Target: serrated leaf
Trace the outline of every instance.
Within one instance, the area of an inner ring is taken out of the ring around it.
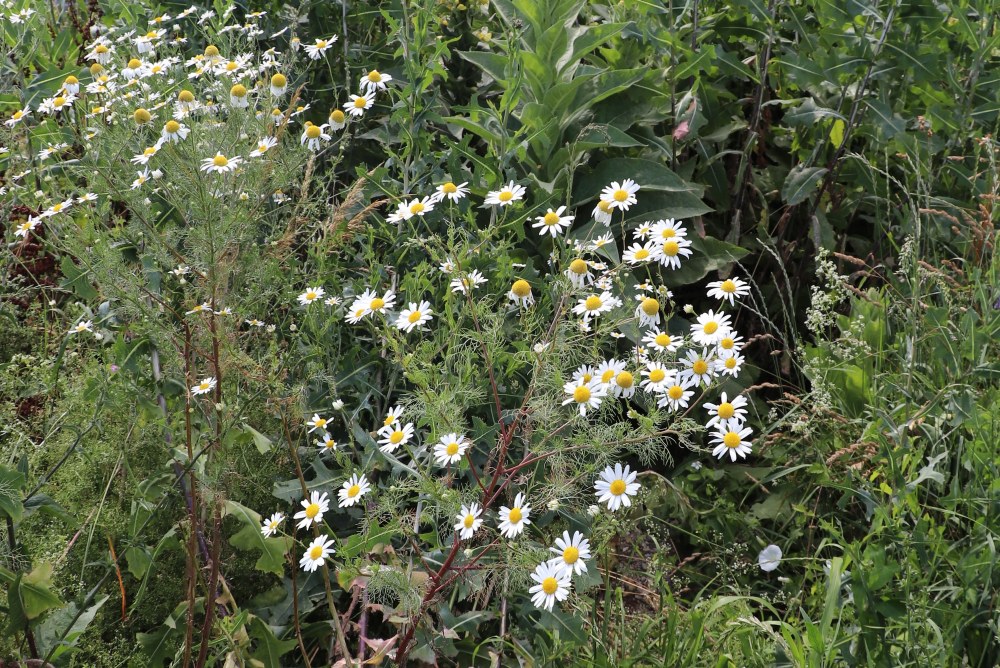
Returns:
[[[819,182],[827,172],[827,168],[815,167],[804,167],[800,165],[790,171],[786,178],[781,191],[782,198],[788,205],[796,205],[806,200],[811,194]]]
[[[266,666],[271,667],[281,666],[280,657],[293,649],[298,643],[294,640],[279,640],[275,635],[270,626],[265,623],[259,618],[253,617],[250,621],[249,625],[251,637],[256,641],[256,647],[251,656],[260,661]]]
[[[46,563],[42,563],[20,579],[19,591],[24,613],[29,620],[38,618],[46,611],[63,605],[62,601],[51,589],[52,566]]]
[[[255,564],[256,569],[280,575],[284,572],[285,554],[291,546],[291,537],[269,538],[262,535],[261,528],[261,518],[258,513],[236,502],[230,500],[225,502],[223,516],[230,515],[235,517],[245,526],[230,538],[229,543],[236,548],[260,552],[260,556]]]

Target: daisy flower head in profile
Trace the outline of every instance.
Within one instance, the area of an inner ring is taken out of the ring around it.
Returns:
[[[604,225],[609,225],[612,219],[612,210],[611,201],[607,200],[602,197],[599,200],[592,213],[592,215],[595,221]]]
[[[534,299],[531,286],[525,279],[519,279],[514,281],[508,294],[508,298],[520,307],[527,307],[534,303]]]
[[[319,38],[312,44],[306,44],[303,47],[309,57],[314,60],[319,60],[325,53],[338,40],[338,36],[334,35],[325,39]]]
[[[687,408],[695,391],[687,389],[692,386],[692,382],[685,378],[680,378],[675,375],[671,380],[663,386],[661,395],[657,402],[657,406],[661,408],[669,408],[675,412],[683,408]]]
[[[731,331],[731,317],[727,314],[710,310],[697,316],[697,322],[691,325],[691,338],[695,344],[706,346],[716,345],[719,341]]]
[[[616,463],[614,467],[608,466],[601,473],[594,486],[599,503],[607,503],[609,510],[616,511],[622,506],[629,507],[632,502],[630,497],[635,496],[640,488],[640,484],[636,482],[637,472],[631,471],[628,465],[623,467],[621,463]]]
[[[255,149],[249,153],[249,157],[261,157],[271,149],[277,145],[277,139],[271,136],[267,136],[258,140],[257,144]]]
[[[282,513],[277,512],[262,521],[261,531],[264,537],[271,537],[278,533],[281,523],[284,521],[285,517]]]
[[[720,429],[738,428],[746,421],[748,400],[742,395],[738,395],[729,400],[726,392],[722,392],[719,404],[705,403],[704,408],[710,413],[710,419],[706,424],[706,428],[718,427]]]
[[[317,151],[321,148],[322,142],[330,141],[331,136],[325,132],[326,125],[316,125],[311,123],[307,123],[301,136],[300,144],[307,145],[307,148],[312,151]]]
[[[588,382],[569,382],[564,385],[564,391],[569,397],[563,401],[563,405],[574,405],[578,407],[581,416],[586,416],[587,410],[595,410],[599,408],[608,390],[608,386],[600,382],[599,378],[593,378]]]
[[[217,384],[217,381],[215,377],[208,377],[203,379],[197,384],[189,389],[193,395],[204,395],[214,390]]]
[[[587,381],[594,377],[599,378],[602,383],[609,386],[615,379],[617,375],[625,370],[627,366],[627,362],[611,358],[613,359],[602,361],[590,375],[590,377],[585,377]],[[574,380],[581,381],[579,377]]]
[[[489,191],[484,201],[484,206],[497,206],[502,207],[510,205],[517,201],[521,201],[526,193],[526,188],[517,184],[513,180],[498,190],[494,191]]]
[[[363,116],[365,111],[369,109],[373,106],[375,98],[374,93],[366,93],[362,95],[350,95],[351,100],[343,105],[345,110],[353,117],[359,117]]]
[[[628,399],[635,394],[637,387],[633,373],[627,370],[622,370],[616,374],[611,382],[607,385],[609,389],[615,397]]]
[[[393,80],[393,77],[387,73],[379,72],[378,70],[372,69],[361,77],[360,82],[361,91],[374,93],[381,90],[386,90],[387,84]]]
[[[306,572],[313,572],[323,565],[326,558],[334,553],[334,549],[331,547],[334,543],[333,539],[326,535],[322,535],[315,538],[306,548],[300,560],[300,567]]]
[[[370,491],[371,487],[369,482],[363,473],[360,477],[355,473],[347,480],[343,484],[338,493],[339,501],[339,507],[343,508],[353,506],[366,494]]]
[[[15,236],[20,237],[25,237],[37,227],[42,222],[40,217],[29,216],[27,220],[21,223],[16,227]]]
[[[550,560],[537,565],[531,577],[536,584],[529,588],[532,603],[537,607],[551,612],[556,602],[561,602],[568,597],[572,585],[570,572],[553,564]]]
[[[469,193],[468,182],[464,182],[456,184],[450,180],[436,187],[434,194],[430,197],[436,201],[442,201],[447,198],[450,202],[456,202],[466,197]]]
[[[91,320],[86,320],[78,323],[69,330],[69,335],[78,334],[84,332],[93,332],[93,324]]]
[[[540,230],[540,236],[550,235],[554,238],[560,234],[573,223],[574,215],[563,216],[563,212],[566,210],[566,206],[561,206],[556,210],[549,208],[544,215],[536,217],[537,222],[532,225],[532,228]]]
[[[659,245],[655,259],[663,266],[672,269],[679,269],[681,265],[681,257],[685,258],[689,257],[694,253],[691,249],[692,242],[688,239],[684,237],[675,237],[663,241]]]
[[[707,284],[707,296],[718,299],[721,301],[728,301],[731,305],[735,305],[735,300],[744,297],[750,293],[750,285],[739,278],[735,277],[719,281],[714,281]]]
[[[465,436],[457,433],[450,433],[442,436],[434,446],[433,450],[433,454],[438,465],[444,467],[454,464],[460,461],[464,456],[471,443]]]
[[[463,504],[461,511],[456,517],[457,521],[453,528],[460,532],[459,536],[461,540],[467,540],[473,537],[474,533],[484,523],[481,517],[482,511],[478,503],[473,503],[467,506]]]
[[[334,451],[337,449],[338,445],[337,441],[327,432],[321,432],[320,437],[314,441],[321,454]]]
[[[396,327],[404,332],[408,333],[415,329],[424,329],[424,325],[432,320],[433,316],[433,312],[429,301],[421,301],[420,303],[410,302],[409,307],[401,311],[396,322]]]
[[[673,336],[666,332],[656,329],[647,330],[642,341],[658,351],[675,352],[678,350],[683,341],[683,337]]]
[[[347,123],[347,117],[342,109],[332,109],[328,117],[329,128],[334,131],[338,131],[344,128]]]
[[[643,295],[639,295],[635,298],[640,301],[635,310],[635,314],[639,319],[639,325],[645,327],[655,326],[660,324],[660,302],[655,298]]]
[[[388,427],[393,425],[400,421],[400,418],[404,411],[403,407],[398,405],[388,410],[383,422],[383,427]]]
[[[530,525],[529,515],[531,511],[531,507],[525,503],[525,498],[523,493],[519,492],[510,507],[502,506],[498,514],[501,521],[498,527],[501,534],[509,539],[514,538],[523,532],[526,525]]]
[[[275,97],[280,97],[284,95],[288,87],[287,77],[281,73],[276,73],[271,76],[269,88],[271,95]]]
[[[601,200],[608,202],[611,209],[620,209],[627,212],[630,206],[637,203],[636,193],[639,191],[640,187],[636,182],[627,178],[620,182],[615,181],[601,191]]]
[[[474,270],[464,275],[459,276],[451,280],[450,285],[452,292],[459,292],[463,294],[469,294],[477,287],[488,282],[488,280],[479,270]]]
[[[378,442],[383,453],[391,453],[398,449],[399,447],[408,443],[415,433],[415,429],[412,423],[403,424],[398,422],[392,425],[383,427],[376,433],[381,437]]]
[[[568,267],[564,273],[568,277],[575,288],[583,288],[593,282],[594,276],[590,270],[590,266],[587,261],[582,258],[577,257],[570,262]]]
[[[575,531],[571,537],[569,531],[564,531],[561,537],[555,539],[555,546],[548,549],[557,556],[550,559],[549,563],[564,571],[569,575],[579,575],[587,572],[588,568],[585,562],[591,558],[590,546],[589,541],[579,531]]]
[[[232,107],[239,108],[247,108],[249,105],[249,101],[247,88],[241,84],[234,84],[230,90],[230,103]]]
[[[308,528],[314,524],[319,524],[322,520],[324,513],[329,510],[329,500],[327,492],[321,493],[317,491],[313,491],[310,496],[300,502],[302,509],[293,516],[293,519],[298,520],[297,528]]]
[[[324,288],[317,286],[308,288],[296,298],[302,306],[307,306],[320,299],[326,294]]]
[[[711,454],[720,459],[724,457],[727,452],[734,463],[738,457],[746,458],[751,452],[751,442],[747,440],[752,433],[752,428],[738,425],[718,429],[712,437],[712,444],[715,446]]]
[[[217,173],[221,174],[233,171],[237,168],[242,160],[238,155],[230,158],[218,152],[215,156],[210,158],[206,158],[202,160],[201,171],[212,173]]]
[[[161,140],[171,143],[178,143],[188,136],[190,129],[185,125],[173,119],[166,122],[161,132]]]

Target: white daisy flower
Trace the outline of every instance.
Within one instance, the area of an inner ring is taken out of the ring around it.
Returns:
[[[743,427],[738,429],[733,427],[719,429],[712,437],[712,442],[715,446],[711,454],[721,459],[728,451],[732,462],[736,461],[738,457],[746,458],[751,452],[751,443],[747,440],[753,430],[749,427]]]
[[[243,158],[237,156],[228,158],[220,153],[217,153],[214,157],[203,159],[202,162],[201,171],[220,173],[225,173],[236,170]]]
[[[656,245],[652,241],[641,244],[635,243],[630,246],[623,254],[623,261],[631,265],[637,265],[644,264],[656,259],[657,249]]]
[[[697,322],[691,325],[692,340],[696,344],[706,346],[716,345],[731,329],[731,319],[728,314],[718,313],[711,310],[697,316]]]
[[[551,612],[556,602],[565,600],[568,596],[572,585],[570,573],[564,569],[555,566],[550,562],[541,562],[535,569],[531,577],[536,584],[529,588],[532,603],[537,607]]]
[[[434,446],[433,450],[433,454],[439,466],[445,467],[458,462],[463,458],[471,442],[467,440],[465,436],[455,433],[450,433],[442,436]]]
[[[473,503],[468,506],[463,504],[461,511],[455,518],[459,521],[453,526],[455,530],[460,532],[459,536],[461,540],[466,540],[472,538],[475,532],[484,523],[481,517],[482,511],[478,503]]]
[[[714,367],[717,374],[734,377],[738,376],[746,359],[740,353],[730,350],[720,350],[718,356],[714,361]]]
[[[663,241],[656,250],[655,258],[662,266],[673,269],[679,269],[681,265],[681,257],[687,258],[691,256],[693,252],[690,247],[693,242],[683,237],[679,237]]]
[[[312,151],[317,151],[321,148],[322,142],[330,141],[332,137],[323,130],[327,127],[325,124],[318,126],[310,123],[304,129],[300,139],[300,144],[307,145],[308,149]]]
[[[303,45],[303,47],[309,57],[314,60],[319,60],[332,45],[338,40],[338,36],[334,35],[325,39],[318,39],[312,44]]]
[[[635,381],[634,375],[630,372],[626,370],[622,370],[615,375],[613,379],[608,385],[609,389],[613,393],[615,397],[628,399],[635,394],[637,387]]]
[[[658,329],[654,330],[647,330],[642,340],[642,342],[647,344],[659,351],[676,352],[683,342],[683,338],[671,335]]]
[[[614,381],[615,377],[626,369],[628,363],[615,359],[606,360],[599,364],[592,374],[599,379],[602,383],[609,385]]]
[[[723,355],[723,354],[740,352],[743,348],[744,342],[743,338],[734,330],[729,330],[719,341],[717,345],[718,354]]]
[[[381,436],[378,442],[380,445],[380,451],[387,453],[392,453],[401,446],[407,444],[413,436],[415,432],[414,424],[410,423],[403,424],[398,422],[393,425],[387,426],[378,430],[377,435]]]
[[[595,220],[595,221],[604,225],[609,225],[612,219],[612,211],[611,202],[602,198],[600,198],[591,215]]]
[[[203,379],[196,385],[190,388],[191,393],[194,395],[204,395],[210,393],[217,385],[217,379],[214,377],[208,377]]]
[[[596,410],[601,405],[602,399],[607,395],[607,386],[601,383],[600,380],[595,378],[588,382],[569,382],[564,385],[564,392],[570,396],[564,401],[563,405],[573,404],[579,407],[580,415],[585,416],[588,410]]]
[[[686,238],[687,232],[681,222],[671,218],[672,219],[662,219],[655,222],[650,229],[650,234],[653,239],[660,242],[679,237]]]
[[[324,288],[318,286],[316,287],[310,287],[304,292],[300,294],[297,298],[298,301],[301,305],[306,306],[322,298],[326,294]]]
[[[512,285],[511,289],[507,295],[509,299],[519,306],[526,307],[534,303],[534,299],[530,284],[525,279],[518,279]]]
[[[639,325],[645,327],[660,325],[660,304],[658,300],[652,297],[642,295],[638,295],[639,305],[636,307],[635,314],[639,319]]]
[[[627,211],[631,206],[637,202],[636,194],[641,187],[631,179],[625,179],[620,183],[616,181],[603,189],[601,193],[601,200],[609,202],[609,208]]]
[[[653,361],[646,364],[646,368],[642,371],[642,375],[646,378],[640,383],[644,390],[651,393],[657,393],[662,391],[675,380],[676,372],[668,368],[660,362]]]
[[[78,322],[74,327],[72,327],[68,332],[70,335],[77,334],[84,332],[88,332],[93,333],[93,323],[89,320]]]
[[[569,575],[580,575],[588,571],[586,563],[591,557],[589,541],[578,531],[574,531],[572,538],[568,531],[564,531],[561,538],[556,538],[554,547],[548,549],[557,556],[549,560],[550,564],[565,572]]]
[[[334,543],[333,539],[326,535],[322,535],[317,537],[307,546],[299,563],[301,568],[306,572],[313,572],[323,565],[326,558],[334,553],[334,549],[331,547]]]
[[[528,519],[531,511],[531,507],[525,503],[524,493],[519,492],[516,496],[511,507],[503,506],[502,505],[498,514],[501,521],[498,527],[501,534],[509,539],[514,538],[523,532],[526,525],[530,525],[531,521]]]
[[[657,406],[661,408],[669,408],[674,411],[687,408],[695,391],[686,388],[691,387],[691,380],[676,378],[664,386],[661,396],[657,402]]]
[[[565,272],[565,274],[570,280],[573,286],[578,289],[585,287],[593,281],[594,277],[590,270],[590,266],[587,261],[581,258],[576,258],[570,262],[569,266]]]
[[[450,282],[451,292],[461,292],[463,295],[469,293],[479,286],[486,283],[487,279],[482,273],[477,270],[476,269],[464,276],[455,278]]]
[[[573,312],[584,317],[586,319],[597,317],[619,305],[619,300],[612,295],[609,291],[604,291],[600,295],[594,294],[580,300],[573,308]]]
[[[399,422],[404,410],[402,406],[395,406],[388,411],[386,416],[383,421],[383,428],[391,426]]]
[[[557,210],[553,211],[550,207],[545,214],[536,218],[537,222],[532,225],[532,228],[540,230],[540,237],[549,234],[554,238],[563,232],[564,229],[572,225],[575,216],[562,216],[567,206],[560,206]]]
[[[355,505],[364,495],[370,491],[371,487],[365,475],[358,476],[357,474],[353,474],[350,479],[345,481],[338,493],[339,500],[339,507],[343,508]]]
[[[321,454],[323,453],[335,451],[339,445],[330,434],[326,432],[322,432],[319,438],[314,441]]]
[[[704,403],[704,408],[709,411],[711,418],[706,424],[706,428],[716,427],[720,429],[737,428],[746,421],[748,400],[742,395],[738,395],[729,400],[726,392],[722,392],[719,404]]]
[[[161,132],[161,140],[172,143],[178,143],[187,137],[191,130],[185,125],[175,120],[171,119],[166,122]]]
[[[29,232],[33,232],[36,227],[41,223],[41,217],[29,216],[27,220],[16,227],[15,236],[20,237],[24,237],[26,238]]]
[[[347,123],[347,117],[342,109],[332,109],[328,117],[329,127],[334,131],[338,131],[344,128]]]
[[[715,281],[708,283],[707,288],[708,288],[707,295],[723,301],[727,301],[734,306],[736,298],[742,298],[750,293],[750,285],[738,278],[730,278],[720,281]]]
[[[408,308],[401,311],[395,324],[398,329],[408,333],[415,329],[423,329],[425,324],[431,321],[433,314],[429,301],[422,301],[418,304],[410,301]]]
[[[343,105],[345,110],[353,117],[359,117],[363,116],[364,112],[372,107],[374,103],[374,93],[366,93],[363,95],[350,95],[351,100]]]
[[[690,380],[695,385],[708,385],[716,374],[714,364],[714,360],[709,355],[707,350],[703,349],[700,353],[694,350],[689,350],[685,358],[680,359],[684,366],[679,377]]]
[[[513,204],[516,201],[522,200],[526,192],[526,188],[517,184],[513,181],[510,182],[496,191],[489,191],[484,201],[484,205],[493,205],[502,207]]]
[[[616,511],[622,506],[629,507],[632,503],[630,497],[635,496],[640,488],[640,484],[636,482],[637,472],[631,471],[628,465],[623,468],[621,463],[616,463],[614,467],[607,466],[594,485],[599,503],[607,502],[608,507],[612,512]]]
[[[584,364],[577,368],[573,373],[572,377],[574,384],[589,383],[595,378],[600,378],[596,369],[591,365]]]
[[[293,516],[293,519],[298,520],[297,528],[304,528],[308,529],[312,524],[319,524],[322,520],[324,513],[329,510],[329,501],[328,494],[313,491],[308,499],[304,499],[300,502],[302,509]]]
[[[271,537],[278,533],[282,522],[284,521],[285,517],[281,512],[275,512],[270,518],[264,519],[262,522],[261,531],[264,537]]]
[[[392,76],[386,73],[379,72],[378,70],[373,69],[361,77],[360,82],[360,87],[363,91],[373,93],[380,90],[386,90],[387,84],[393,80]]]
[[[275,97],[280,97],[284,95],[288,87],[287,77],[281,73],[276,73],[271,76],[269,88],[271,95]]]
[[[313,415],[306,423],[310,428],[308,433],[318,430],[322,432],[326,431],[330,421],[326,418],[322,417],[318,413],[314,413]]]
[[[435,201],[442,201],[446,199],[453,202],[457,202],[467,196],[469,192],[468,183],[464,182],[460,184],[455,184],[454,182],[448,181],[436,187],[435,193],[430,198]]]
[[[261,157],[278,143],[276,137],[269,136],[259,139],[254,150],[249,153],[249,157]]]

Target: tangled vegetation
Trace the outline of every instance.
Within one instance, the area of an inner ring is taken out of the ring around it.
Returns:
[[[996,666],[1000,661],[997,566],[1000,294],[996,254],[1000,32],[991,0],[823,3],[512,0],[176,4],[0,0],[5,49],[0,96],[0,229],[5,239],[0,310],[0,611],[0,666],[556,666]]]

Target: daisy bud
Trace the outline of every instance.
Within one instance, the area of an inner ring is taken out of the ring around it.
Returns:
[[[695,311],[693,305],[689,304],[685,304],[683,308],[683,311],[687,314],[694,314]]]

